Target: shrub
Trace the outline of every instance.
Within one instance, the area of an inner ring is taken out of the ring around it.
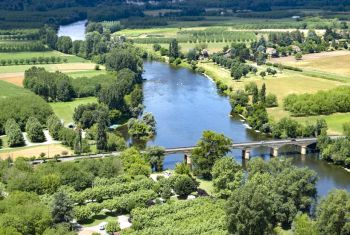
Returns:
[[[191,193],[196,191],[198,185],[193,179],[186,175],[177,175],[179,176],[175,176],[174,189],[177,195],[178,194],[180,198],[185,198]]]

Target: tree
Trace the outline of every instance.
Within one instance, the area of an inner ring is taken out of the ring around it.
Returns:
[[[266,86],[264,82],[260,91],[260,101],[265,104],[266,102]]]
[[[19,126],[14,119],[8,119],[5,125],[5,132],[7,136],[7,143],[9,147],[15,147],[22,146],[25,144],[23,136]]]
[[[174,186],[174,191],[178,194],[180,198],[185,198],[190,194],[195,191],[196,191],[198,184],[190,177],[186,175],[176,175],[178,176],[173,176],[175,177]]]
[[[264,79],[266,75],[266,72],[265,71],[261,71],[260,74],[260,76]]]
[[[210,131],[204,131],[200,140],[197,144],[195,150],[192,150],[191,156],[193,164],[195,174],[200,176],[206,179],[211,179],[211,174],[212,168],[215,163],[215,161],[225,156],[230,150],[232,143],[230,139],[226,137],[222,134],[218,134],[214,132]]]
[[[179,163],[176,163],[175,168],[174,170],[176,174],[179,174],[190,175],[190,170],[191,172],[190,166],[186,163],[188,162],[183,162]]]
[[[350,194],[345,190],[332,190],[326,197],[322,199],[318,207],[316,212],[317,218],[317,227],[322,235],[325,234],[350,234],[350,220],[349,222],[350,214]]]
[[[111,221],[113,222],[109,222],[106,227],[106,231],[110,234],[114,234],[112,233],[116,232],[120,231],[120,227],[118,222],[116,221]]]
[[[126,143],[124,139],[120,136],[113,133],[107,133],[107,147],[108,151],[122,151],[126,149]]]
[[[307,214],[298,214],[295,218],[293,222],[292,230],[295,235],[318,235],[317,227],[316,226],[315,222],[311,220]]]
[[[121,49],[117,48],[119,49],[114,49],[109,53],[106,56],[106,66],[107,70],[111,70],[118,71],[127,68],[129,69],[138,75],[138,76],[141,75],[143,69],[142,62],[141,58],[137,55],[135,51],[131,49]]]
[[[153,50],[155,51],[159,51],[161,49],[161,45],[159,44],[153,44]]]
[[[178,58],[180,54],[179,53],[179,48],[178,43],[176,39],[174,39],[170,42],[169,47],[169,57]]]
[[[151,168],[155,170],[156,172],[160,172],[163,171],[163,163],[165,156],[165,149],[161,147],[155,146],[151,146],[146,149],[146,157],[150,163],[151,164]]]
[[[63,191],[58,191],[54,196],[52,207],[52,217],[54,222],[56,223],[69,222],[72,220],[73,216],[73,203],[69,197],[70,196],[66,195]]]
[[[243,183],[243,176],[244,176],[242,168],[232,157],[223,157],[215,162],[212,170],[213,184],[215,191],[219,197],[224,198],[228,198],[234,190],[240,187]]]
[[[259,97],[260,99],[259,95],[259,91],[257,87],[253,87],[252,94],[252,103],[255,104],[259,102]]]
[[[30,117],[27,122],[26,127],[26,131],[27,135],[31,142],[38,143],[43,142],[45,141],[45,137],[42,126],[38,120],[34,117]]]
[[[266,174],[256,174],[242,187],[238,190],[233,191],[232,195],[229,199],[227,208],[228,226],[228,231],[233,234],[245,235],[246,234],[254,235],[267,234],[272,234],[272,230],[275,224],[273,217],[273,212],[274,196],[271,187],[272,177],[265,173]]]
[[[107,150],[107,120],[105,116],[104,115],[100,115],[97,122],[97,135],[96,144],[97,148],[99,151],[103,151]]]
[[[71,53],[72,47],[72,41],[70,37],[68,36],[62,36],[60,37],[59,37],[56,45],[57,49],[62,52],[67,54]]]

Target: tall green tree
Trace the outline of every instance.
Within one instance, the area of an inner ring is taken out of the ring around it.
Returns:
[[[146,157],[150,163],[152,168],[153,169],[157,172],[163,171],[163,164],[165,156],[165,149],[161,147],[155,146],[151,146],[146,149]]]
[[[295,218],[293,222],[292,231],[293,229],[293,234],[298,235],[318,235],[317,227],[316,226],[315,222],[311,220],[307,214],[298,214]]]
[[[265,104],[266,100],[266,86],[264,82],[260,91],[260,101]]]
[[[350,214],[350,194],[345,190],[334,190],[329,193],[326,197],[322,199],[317,209],[316,216],[317,214],[317,226],[319,230],[321,235],[332,234],[336,234],[341,235],[350,234],[350,220],[349,222]]]
[[[73,216],[73,203],[69,196],[65,194],[66,193],[62,191],[58,191],[54,196],[53,202],[52,204],[52,208],[51,215],[52,213],[53,222],[58,223],[66,222],[70,222],[72,220]]]
[[[212,177],[211,172],[216,160],[217,160],[225,156],[230,150],[232,143],[230,139],[222,134],[218,134],[214,132],[210,131],[204,131],[200,140],[197,144],[195,149],[192,151],[191,156],[193,164],[195,174],[204,178],[209,179]]]
[[[26,131],[27,135],[31,142],[37,143],[44,142],[45,140],[45,136],[43,130],[43,128],[39,121],[34,117],[30,117],[27,122],[26,127]]]
[[[231,195],[232,191],[242,186],[244,178],[244,174],[241,166],[231,157],[223,157],[215,162],[212,170],[213,184],[215,191],[219,197],[223,198],[227,198]]]
[[[14,119],[8,119],[5,125],[5,132],[7,136],[7,142],[9,147],[14,147],[23,146],[25,142],[20,128],[19,126]]]
[[[179,47],[178,43],[176,39],[174,39],[170,42],[169,47],[169,57],[176,58],[178,58],[180,55],[179,51]]]
[[[107,150],[107,117],[104,116],[106,115],[100,115],[97,122],[97,133],[96,144],[97,148],[99,151],[103,151]]]
[[[271,187],[272,177],[266,173],[264,174],[255,174],[250,181],[238,190],[234,191],[228,201],[227,209],[228,227],[229,232],[233,234],[244,235],[248,234],[253,235],[272,234],[272,230],[275,224],[273,220],[274,204],[274,195]]]

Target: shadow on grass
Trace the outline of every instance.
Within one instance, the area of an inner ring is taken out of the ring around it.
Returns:
[[[106,212],[104,213],[103,213],[92,216],[92,218],[86,220],[80,221],[78,222],[82,225],[94,225],[96,221],[100,221],[105,220],[109,217],[117,217],[118,215],[117,213],[111,212]]]

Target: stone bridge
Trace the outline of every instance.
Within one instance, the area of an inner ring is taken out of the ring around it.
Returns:
[[[258,141],[253,141],[249,142],[237,143],[232,144],[231,149],[242,149],[242,158],[249,160],[251,152],[254,148],[262,147],[266,147],[270,148],[271,156],[277,157],[279,152],[279,148],[284,146],[289,145],[299,146],[301,154],[304,155],[307,153],[307,147],[317,142],[317,138],[299,138],[295,139],[274,140]],[[120,152],[112,152],[108,153],[97,154],[77,156],[60,157],[55,160],[62,161],[72,161],[81,159],[85,159],[102,158],[112,156],[116,156],[120,155]],[[187,163],[191,165],[191,157],[190,157],[192,150],[196,148],[195,146],[191,147],[187,147],[167,148],[165,150],[165,155],[174,154],[184,154],[184,158]],[[38,159],[30,162],[33,164],[40,164],[46,161]],[[330,136],[331,139],[339,138],[339,136]]]
[[[273,140],[261,141],[256,141],[240,143],[236,143],[232,144],[231,149],[242,149],[242,158],[249,160],[251,152],[254,148],[262,147],[266,147],[270,148],[270,152],[271,156],[277,157],[279,153],[279,149],[284,146],[289,145],[300,146],[300,153],[304,156],[307,152],[308,145],[309,146],[317,143],[317,138],[298,138],[294,139]],[[187,163],[191,164],[190,154],[192,150],[196,148],[195,146],[193,147],[188,147],[168,148],[165,150],[166,154],[173,154],[180,153],[184,154]],[[335,139],[339,136],[330,136],[331,139]]]

